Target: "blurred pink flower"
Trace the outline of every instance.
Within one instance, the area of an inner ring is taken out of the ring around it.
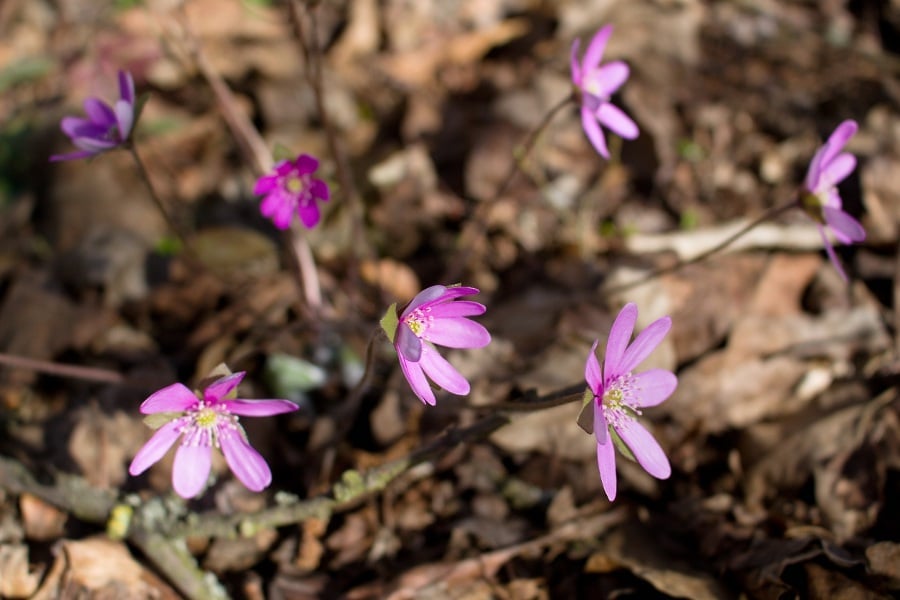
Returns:
[[[396,307],[392,306],[383,323],[388,320],[388,316],[394,311],[393,324],[384,327],[396,349],[403,374],[420,400],[429,405],[435,405],[436,400],[426,376],[443,389],[458,395],[468,394],[470,390],[469,382],[445,359],[439,354],[433,344],[454,348],[478,348],[486,346],[491,340],[491,336],[482,325],[465,317],[484,314],[486,308],[480,303],[455,299],[464,296],[478,294],[479,290],[472,287],[434,285],[422,291],[414,297],[400,314],[396,317]]]
[[[839,242],[846,244],[863,241],[866,236],[864,228],[858,221],[842,209],[842,201],[836,186],[856,168],[856,158],[842,149],[859,128],[854,120],[844,120],[835,130],[824,144],[815,154],[810,164],[800,196],[802,207],[817,223],[828,256],[842,278],[847,282],[847,277],[837,257],[832,244],[826,232],[826,225]]]
[[[325,182],[312,176],[320,164],[317,159],[307,154],[301,154],[294,160],[281,161],[274,168],[274,172],[259,178],[254,187],[254,194],[265,195],[259,208],[263,216],[271,219],[276,227],[283,230],[288,229],[295,211],[306,228],[313,228],[320,221],[320,212],[316,200],[329,201],[329,189]]]
[[[599,30],[593,37],[581,62],[579,64],[580,39],[574,40],[571,50],[571,63],[572,79],[581,107],[581,115],[582,125],[587,136],[600,155],[608,159],[609,153],[602,129],[601,124],[625,139],[636,139],[640,132],[635,122],[620,109],[610,102],[611,97],[625,82],[629,76],[629,67],[623,61],[614,61],[600,66],[605,48],[613,29],[610,24]]]
[[[61,129],[71,140],[73,144],[82,150],[73,153],[50,156],[51,162],[84,158],[93,156],[120,146],[127,141],[131,133],[135,116],[135,96],[134,83],[130,73],[119,70],[118,79],[120,98],[113,107],[99,99],[92,97],[85,100],[84,107],[87,118],[71,117],[64,117],[61,122]]]
[[[238,372],[217,380],[208,386],[200,398],[181,383],[172,384],[154,393],[141,404],[140,411],[144,414],[173,413],[170,420],[160,428],[138,452],[129,467],[130,474],[136,477],[162,458],[179,437],[183,435],[180,446],[176,452],[173,469],[173,487],[181,497],[190,498],[199,494],[206,484],[211,466],[211,450],[214,446],[221,448],[227,463],[239,480],[252,491],[259,492],[271,483],[271,472],[264,458],[248,444],[244,430],[238,421],[238,416],[267,416],[294,411],[298,406],[287,400],[273,399],[259,400],[225,399],[237,387],[246,373]]]
[[[585,377],[589,387],[585,394],[593,413],[593,432],[596,436],[598,467],[604,491],[611,502],[616,498],[617,484],[614,445],[626,456],[635,460],[651,475],[660,479],[667,479],[671,473],[670,464],[662,449],[649,432],[637,420],[642,408],[658,405],[667,399],[677,387],[677,377],[672,373],[662,369],[653,369],[636,374],[632,372],[660,343],[671,327],[671,318],[664,317],[653,322],[629,345],[638,312],[635,304],[629,302],[619,313],[610,331],[602,373],[595,352],[599,341],[595,341],[586,362]]]

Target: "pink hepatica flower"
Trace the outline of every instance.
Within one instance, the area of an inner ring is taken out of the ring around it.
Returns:
[[[382,325],[395,347],[403,374],[419,399],[430,405],[436,405],[435,395],[428,382],[426,375],[440,387],[457,395],[469,394],[470,384],[451,364],[438,353],[433,344],[454,348],[478,348],[486,346],[491,340],[491,336],[483,326],[465,317],[480,315],[486,311],[481,303],[456,299],[461,297],[478,294],[479,290],[472,287],[434,285],[424,290],[415,296],[398,316],[395,305],[391,306],[382,321]]]
[[[320,221],[320,212],[316,200],[327,201],[329,197],[329,190],[325,182],[312,176],[320,164],[317,159],[307,154],[300,154],[295,161],[285,160],[276,165],[273,173],[260,177],[255,184],[254,193],[265,196],[260,206],[262,215],[271,219],[276,227],[283,230],[288,229],[295,211],[306,228],[313,228]]]
[[[824,144],[815,154],[809,166],[801,196],[802,207],[817,223],[829,258],[843,279],[847,282],[847,277],[837,257],[832,244],[825,230],[826,225],[837,240],[845,244],[863,241],[866,235],[864,229],[860,223],[842,209],[842,201],[836,186],[852,172],[856,165],[856,158],[842,149],[859,128],[854,120],[846,120],[839,125]]]
[[[589,387],[585,394],[586,403],[584,416],[593,417],[585,428],[596,435],[598,467],[604,491],[611,502],[615,499],[617,488],[614,445],[626,456],[635,460],[651,475],[660,479],[667,479],[671,473],[669,461],[660,446],[644,426],[637,421],[642,409],[660,404],[672,394],[678,384],[674,373],[661,369],[653,369],[636,374],[632,372],[660,343],[671,327],[671,318],[664,317],[653,322],[629,345],[638,312],[635,304],[629,303],[621,310],[610,331],[602,373],[595,352],[599,341],[594,342],[585,367],[585,377]]]
[[[287,400],[274,399],[260,400],[226,399],[237,387],[246,373],[238,372],[217,380],[207,387],[199,397],[179,382],[154,393],[142,403],[140,410],[143,414],[172,413],[171,419],[157,431],[135,456],[129,468],[131,475],[139,475],[162,458],[178,438],[183,438],[174,458],[173,475],[173,487],[181,497],[190,498],[199,494],[206,484],[211,466],[211,451],[213,446],[221,448],[227,463],[239,480],[252,491],[261,491],[271,483],[271,472],[264,458],[248,444],[244,430],[238,421],[238,416],[268,416],[297,410],[297,405]]]
[[[604,125],[624,139],[636,139],[639,134],[638,126],[628,115],[610,102],[611,97],[629,77],[629,67],[623,61],[614,61],[600,66],[605,48],[613,29],[610,24],[599,30],[593,37],[581,62],[579,62],[580,40],[576,39],[573,43],[571,51],[571,60],[572,80],[581,104],[581,118],[583,127],[587,136],[600,155],[608,159],[610,154],[600,124]]]
[[[119,71],[118,80],[121,98],[112,106],[92,96],[84,101],[84,108],[88,118],[66,117],[61,120],[61,129],[81,151],[49,157],[52,162],[90,157],[123,145],[130,136],[135,116],[135,97],[134,82],[129,72]]]

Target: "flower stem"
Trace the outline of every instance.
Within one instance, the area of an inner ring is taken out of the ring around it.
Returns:
[[[701,262],[720,252],[759,225],[797,206],[797,200],[793,198],[790,202],[770,208],[736,232],[721,242],[699,254],[689,259],[681,260],[674,264],[656,269],[633,281],[608,287],[603,290],[608,294],[629,290],[660,276],[678,271],[687,266]]]
[[[170,214],[158,193],[149,175],[149,173],[138,151],[135,143],[132,141],[127,144],[127,148],[135,163],[140,176],[146,187],[156,207],[167,224],[172,233],[178,237],[185,249],[189,248],[186,234],[176,222]]]
[[[535,146],[540,135],[559,112],[574,100],[574,95],[569,95],[554,105],[544,116],[540,122],[514,151],[512,160],[501,184],[491,198],[478,204],[469,220],[465,223],[458,239],[459,252],[448,268],[442,280],[450,282],[457,281],[461,275],[477,246],[474,239],[486,237],[487,231],[487,225],[486,220],[488,208],[507,192],[526,159]]]
[[[285,232],[288,245],[292,248],[297,263],[298,275],[307,305],[314,313],[318,313],[321,308],[322,302],[321,288],[313,255],[307,238],[304,231],[298,227],[293,227]]]

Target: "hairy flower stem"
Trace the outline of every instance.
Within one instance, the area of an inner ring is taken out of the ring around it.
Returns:
[[[447,281],[458,281],[474,251],[480,246],[475,240],[483,240],[487,233],[487,212],[491,205],[499,199],[506,193],[543,132],[555,116],[570,103],[575,100],[575,95],[569,95],[553,106],[544,116],[541,121],[528,135],[522,143],[514,151],[513,158],[501,184],[494,195],[487,200],[478,204],[471,217],[465,224],[458,238],[458,253],[452,261],[442,280]]]
[[[150,177],[144,162],[141,157],[134,142],[131,141],[127,143],[127,148],[134,161],[140,176],[147,189],[152,200],[171,231],[180,241],[185,249],[189,252],[190,246],[185,233],[170,214],[158,193]]]
[[[759,225],[789,210],[800,206],[798,201],[795,197],[789,202],[769,209],[735,233],[713,247],[689,259],[683,260],[671,265],[656,269],[633,281],[604,288],[604,292],[609,294],[628,290],[641,285],[660,276],[678,271],[687,266],[701,262],[720,252]]]
[[[378,327],[370,336],[366,345],[364,371],[360,379],[348,393],[345,399],[337,409],[334,416],[336,422],[340,424],[335,436],[336,441],[341,439],[348,433],[354,422],[363,396],[368,389],[374,372],[375,358],[375,343],[385,333]]]

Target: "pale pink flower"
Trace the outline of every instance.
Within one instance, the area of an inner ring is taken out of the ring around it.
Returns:
[[[836,186],[856,168],[856,158],[850,153],[842,152],[843,148],[859,128],[854,120],[845,120],[835,130],[824,144],[815,154],[809,166],[800,198],[802,207],[817,223],[828,256],[842,278],[847,282],[847,277],[837,257],[826,231],[826,226],[838,241],[845,244],[863,241],[866,236],[865,230],[858,221],[842,209],[842,201]]]
[[[61,129],[81,151],[49,157],[51,162],[84,158],[90,157],[123,145],[128,140],[134,123],[135,113],[135,91],[132,76],[127,71],[119,71],[118,76],[120,99],[112,106],[93,96],[85,100],[84,107],[87,118],[66,117],[61,120]]]
[[[402,372],[418,398],[428,405],[435,405],[436,399],[427,378],[445,390],[458,395],[469,394],[470,388],[468,381],[445,359],[440,355],[433,344],[454,348],[478,348],[486,346],[492,338],[484,326],[465,317],[480,315],[486,311],[481,303],[456,299],[465,296],[478,294],[479,290],[472,287],[434,285],[424,290],[415,296],[398,316],[394,315],[395,331],[390,330],[394,325],[385,328],[397,351]]]
[[[161,427],[137,453],[128,469],[132,476],[139,475],[163,457],[178,438],[182,438],[176,453],[172,472],[174,490],[182,497],[190,498],[199,494],[206,484],[211,466],[211,452],[213,447],[220,448],[229,467],[243,484],[252,491],[261,491],[271,483],[271,472],[264,458],[249,445],[243,427],[239,424],[238,416],[268,416],[297,410],[297,405],[287,400],[276,399],[256,400],[230,399],[226,398],[240,383],[246,373],[238,372],[214,381],[199,396],[180,383],[173,384],[154,393],[142,403],[140,410],[143,414],[174,413],[171,420]]]
[[[636,460],[650,475],[660,479],[669,478],[672,469],[663,450],[646,428],[637,421],[642,409],[660,404],[672,394],[678,384],[674,373],[661,369],[653,369],[639,373],[632,372],[660,343],[671,327],[671,318],[664,317],[653,322],[629,345],[638,312],[635,304],[629,303],[619,313],[610,331],[602,373],[595,351],[600,341],[595,341],[586,362],[585,375],[589,388],[586,392],[587,408],[593,410],[593,432],[596,436],[598,467],[604,491],[611,502],[616,498],[617,486],[614,445],[618,446],[625,455]]]
[[[318,159],[306,154],[301,154],[294,160],[284,160],[275,165],[273,172],[259,178],[254,187],[254,194],[265,196],[260,205],[261,214],[270,219],[277,228],[287,230],[295,213],[301,221],[307,228],[313,228],[320,221],[320,212],[317,201],[328,201],[330,196],[327,184],[313,176],[319,165]]]
[[[582,125],[587,136],[600,155],[608,159],[609,153],[601,124],[625,139],[636,139],[639,134],[638,126],[627,114],[611,103],[611,97],[625,82],[629,76],[629,68],[623,61],[614,61],[604,65],[600,65],[605,48],[613,29],[610,24],[599,30],[592,39],[582,60],[579,63],[580,39],[574,40],[571,50],[571,76],[581,108],[581,117]]]

